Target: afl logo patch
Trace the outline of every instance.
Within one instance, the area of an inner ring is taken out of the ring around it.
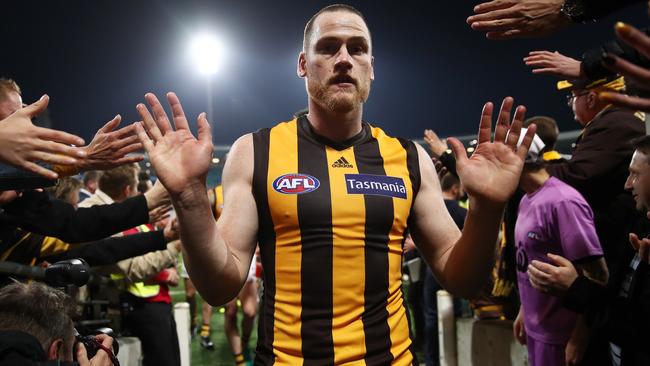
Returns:
[[[274,190],[283,194],[302,194],[311,192],[319,188],[320,184],[319,180],[312,176],[304,174],[293,173],[289,174],[286,174],[279,177],[274,180],[273,185]]]

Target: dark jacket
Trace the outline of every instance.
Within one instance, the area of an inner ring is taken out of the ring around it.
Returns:
[[[0,331],[0,366],[14,366],[19,365],[23,366],[50,365],[70,366],[79,364],[71,362],[48,361],[46,354],[38,340],[33,335],[18,331]]]
[[[594,334],[601,338],[599,347],[608,353],[608,343],[612,342],[621,347],[621,366],[642,366],[650,365],[650,350],[647,346],[647,333],[650,328],[650,266],[644,262],[632,262],[636,254],[628,244],[618,262],[612,265],[610,280],[607,287],[602,286],[582,276],[578,277],[568,290],[563,299],[564,306],[571,310],[584,314],[584,318]],[[641,236],[649,233],[650,222],[644,217],[639,216],[631,230]],[[625,287],[625,291],[620,290]]]
[[[90,267],[96,266],[113,265],[122,260],[143,255],[155,251],[163,250],[167,249],[167,244],[162,231],[152,231],[119,237],[110,237],[97,241],[82,244],[69,250],[40,258],[42,260],[52,263],[68,259],[81,258],[85,260]]]
[[[644,0],[581,0],[585,8],[585,16],[586,20],[596,20],[601,18],[615,11],[636,3],[642,2]]]
[[[145,196],[139,195],[117,203],[76,209],[71,205],[63,201],[52,199],[44,192],[29,191],[22,194],[22,196],[0,208],[0,223],[8,223],[34,233],[56,237],[68,243],[78,243],[101,239],[142,224],[149,221],[148,210]]]
[[[0,191],[17,190],[23,190],[48,187],[56,185],[57,181],[56,179],[49,179],[28,171],[12,166],[0,163]],[[49,168],[51,168],[49,165],[42,164]]]
[[[613,263],[618,254],[619,244],[622,240],[626,240],[626,228],[636,212],[634,202],[630,194],[624,190],[624,184],[627,178],[629,164],[634,150],[630,141],[645,134],[645,125],[633,112],[613,107],[605,110],[583,129],[583,133],[578,139],[571,159],[565,162],[547,165],[548,173],[572,186],[582,194],[594,212],[594,221],[608,264]]]
[[[604,77],[615,74],[610,70],[605,68],[602,62],[602,56],[606,53],[612,54],[620,57],[633,63],[647,68],[650,64],[650,60],[649,60],[635,49],[623,42],[617,39],[615,39],[599,47],[586,51],[582,58],[581,68],[587,77],[592,80],[597,80]],[[648,35],[650,35],[650,28],[645,28],[643,31]]]

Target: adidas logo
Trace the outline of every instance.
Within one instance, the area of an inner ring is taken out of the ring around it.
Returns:
[[[346,157],[342,157],[340,158],[332,164],[332,167],[335,168],[353,168],[353,165],[348,162],[345,158]]]

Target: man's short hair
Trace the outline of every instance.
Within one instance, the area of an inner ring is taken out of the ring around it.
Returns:
[[[135,167],[131,164],[125,164],[103,172],[100,177],[98,183],[99,189],[114,199],[120,196],[123,192],[125,187],[130,187],[135,190],[137,184]]]
[[[558,138],[559,132],[558,126],[556,120],[550,117],[544,116],[535,116],[525,120],[522,127],[529,127],[532,123],[536,124],[537,128],[536,133],[545,144],[544,152],[554,150]]]
[[[84,173],[83,180],[83,184],[86,185],[91,181],[98,181],[99,178],[101,174],[101,172],[96,170],[91,170],[93,171],[88,171]]]
[[[635,150],[639,151],[648,157],[646,161],[647,164],[650,164],[650,136],[646,135],[645,136],[639,137],[633,140],[632,144]]]
[[[9,92],[15,91],[19,94],[21,94],[21,90],[17,83],[13,80],[8,78],[0,78],[0,100],[2,100],[6,98]]]
[[[441,180],[441,190],[444,191],[448,191],[452,189],[454,185],[459,185],[460,181],[458,177],[457,178],[454,174],[448,173],[446,174],[445,174]]]
[[[74,326],[72,320],[75,315],[75,303],[67,294],[39,282],[32,282],[28,284],[14,282],[0,289],[0,331],[20,331],[34,336],[46,352],[52,342],[59,338],[63,340],[64,347],[73,348]]]
[[[309,44],[313,30],[313,25],[317,17],[322,14],[328,12],[335,12],[339,11],[348,12],[358,15],[366,24],[366,19],[360,11],[353,7],[349,5],[345,4],[332,4],[321,9],[310,18],[305,27],[303,37],[303,51],[307,51],[309,47]],[[369,35],[370,37],[370,30]]]

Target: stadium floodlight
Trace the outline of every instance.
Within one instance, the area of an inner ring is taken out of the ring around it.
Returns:
[[[215,75],[219,70],[223,57],[223,43],[214,35],[207,33],[201,33],[193,38],[190,44],[190,55],[192,62],[196,65],[197,69],[201,74],[208,75]]]

